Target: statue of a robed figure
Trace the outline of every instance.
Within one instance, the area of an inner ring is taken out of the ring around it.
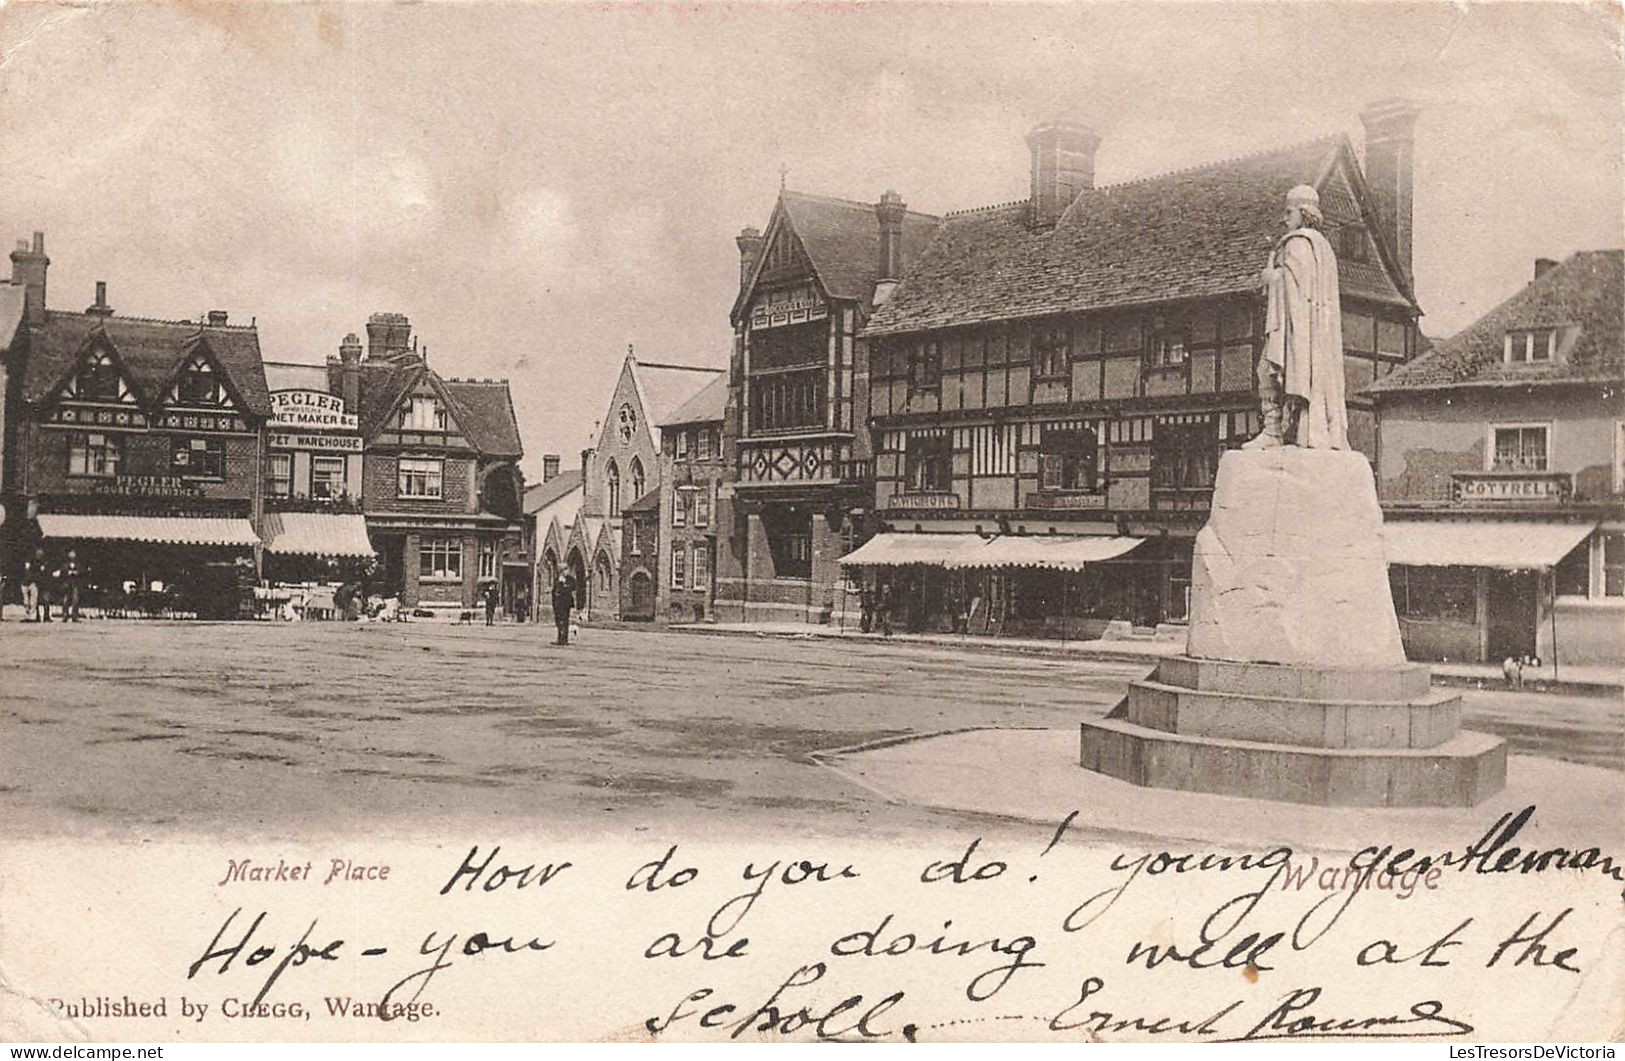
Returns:
[[[1246,448],[1255,449],[1294,445],[1306,448],[1348,449],[1338,268],[1334,249],[1320,229],[1324,222],[1316,189],[1302,184],[1288,192],[1283,223],[1287,233],[1276,242],[1261,276],[1266,295],[1265,341],[1258,367],[1259,393],[1263,424],[1260,434]]]
[[[1261,276],[1266,302],[1265,338],[1258,369],[1262,429],[1254,440],[1221,456],[1207,522],[1194,542],[1187,641],[1184,654],[1165,659],[1148,679],[1130,684],[1129,693],[1107,718],[1082,723],[1082,766],[1144,786],[1316,804],[1398,806],[1474,805],[1500,790],[1505,782],[1506,750],[1501,739],[1459,729],[1459,695],[1431,689],[1428,668],[1407,662],[1389,587],[1380,511],[1371,463],[1348,443],[1338,270],[1314,188],[1302,184],[1287,193],[1284,227]]]

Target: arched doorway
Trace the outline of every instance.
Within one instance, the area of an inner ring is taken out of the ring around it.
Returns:
[[[628,613],[624,618],[640,620],[653,620],[655,612],[655,594],[652,579],[646,570],[638,569],[631,574],[628,586]]]
[[[572,577],[576,592],[576,607],[585,613],[587,609],[590,596],[590,585],[587,579],[585,563],[579,549],[572,548],[566,559],[566,564]]]
[[[595,583],[593,591],[594,610],[588,613],[595,619],[607,619],[615,617],[616,608],[614,598],[613,570],[607,552],[598,552],[595,563]]]

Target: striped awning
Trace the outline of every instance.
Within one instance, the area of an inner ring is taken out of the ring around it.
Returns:
[[[263,525],[267,553],[282,555],[305,555],[323,557],[371,557],[374,553],[368,534],[364,516],[356,514],[318,513],[289,513],[267,513]]]
[[[851,553],[839,558],[838,562],[845,566],[902,566],[917,565],[948,566],[951,559],[980,551],[986,543],[979,535],[970,534],[880,533]]]
[[[1596,529],[1596,522],[1567,523],[1526,520],[1451,519],[1423,520],[1390,519],[1383,524],[1383,538],[1389,564],[1411,566],[1458,566],[1516,570],[1545,570],[1556,565]]]
[[[37,519],[42,533],[48,539],[124,541],[190,545],[251,547],[260,541],[248,519],[234,518],[115,515],[41,514]]]
[[[1115,558],[1137,547],[1145,539],[1124,536],[1029,535],[1002,535],[987,542],[986,547],[974,555],[952,565],[962,567],[1026,567],[1068,571],[1082,571],[1087,565]]]

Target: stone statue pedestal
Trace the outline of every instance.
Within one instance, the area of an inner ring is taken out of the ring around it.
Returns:
[[[1103,720],[1082,724],[1081,765],[1138,785],[1323,805],[1370,806],[1472,806],[1504,786],[1506,757],[1503,740],[1459,729],[1459,696],[1432,689],[1428,669],[1405,661],[1389,589],[1377,499],[1369,465],[1358,452],[1288,448],[1227,452],[1221,461],[1210,517],[1195,545],[1190,625],[1185,655],[1166,660]]]

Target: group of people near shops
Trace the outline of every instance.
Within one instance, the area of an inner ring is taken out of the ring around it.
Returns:
[[[62,561],[54,565],[48,562],[44,549],[37,549],[24,561],[20,574],[20,586],[25,622],[50,622],[52,603],[59,606],[59,621],[80,621],[80,602],[84,581],[84,570],[75,550],[70,549]]]

